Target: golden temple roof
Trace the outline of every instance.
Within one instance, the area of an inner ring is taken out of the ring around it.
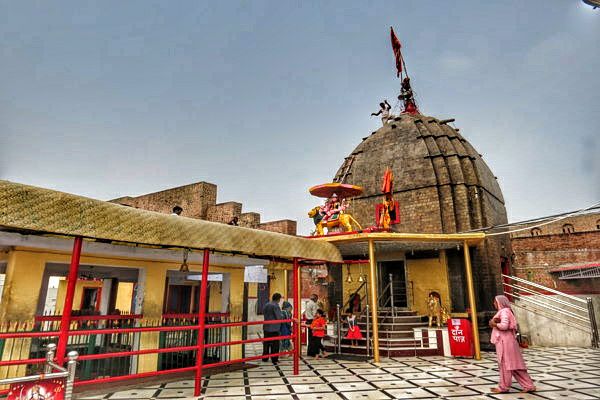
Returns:
[[[239,253],[254,256],[270,256],[286,258],[296,257],[337,262],[342,260],[340,253],[333,244],[294,236],[183,217],[179,217],[125,206],[52,190],[0,180],[0,228],[38,234],[51,234],[139,244],[152,246],[175,247],[198,249],[207,248],[217,251]]]

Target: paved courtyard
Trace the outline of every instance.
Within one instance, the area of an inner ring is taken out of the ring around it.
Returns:
[[[484,353],[481,361],[440,357],[384,358],[380,364],[327,360],[301,360],[301,375],[293,376],[291,359],[282,359],[278,366],[261,362],[257,368],[228,373],[215,374],[204,380],[201,399],[287,400],[380,399],[428,399],[432,398],[469,399],[600,399],[600,350],[573,348],[535,348],[524,351],[530,372],[539,390],[534,394],[521,394],[516,383],[509,394],[491,395],[490,389],[496,386],[498,378],[494,353]],[[193,380],[185,380],[166,384],[143,387],[139,389],[93,396],[80,396],[79,399],[193,399]]]

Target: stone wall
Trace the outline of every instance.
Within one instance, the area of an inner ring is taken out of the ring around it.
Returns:
[[[217,185],[206,182],[198,182],[193,184],[167,189],[162,191],[136,196],[127,196],[111,200],[111,202],[142,209],[164,213],[171,214],[173,207],[178,206],[183,208],[182,216],[207,220],[212,222],[227,223],[231,222],[234,217],[238,217],[238,225],[244,227],[282,233],[296,236],[297,228],[296,221],[288,220],[281,220],[261,223],[261,217],[259,213],[253,212],[242,212],[243,206],[240,202],[231,201],[217,204]]]
[[[512,247],[514,255],[513,273],[517,276],[566,293],[583,294],[600,293],[600,278],[562,280],[558,279],[558,274],[549,272],[563,265],[577,263],[586,264],[600,261],[600,230],[596,231],[581,232],[512,238]]]
[[[242,204],[237,202],[226,202],[224,203],[216,204],[208,207],[207,218],[210,221],[224,223],[229,223],[235,217],[240,217],[242,209]]]
[[[291,235],[295,235],[297,230],[297,222],[292,220],[285,219],[285,220],[272,221],[259,224],[259,229],[274,232],[286,234]]]
[[[600,212],[595,212],[593,213],[571,217],[555,222],[535,228],[533,228],[533,223],[531,224],[532,228],[511,234],[511,238],[520,238],[536,236],[557,235],[564,234],[563,228],[568,224],[572,225],[574,233],[583,232],[600,232]]]
[[[203,219],[207,219],[207,214],[208,208],[216,203],[217,191],[217,186],[211,183],[203,182],[200,182],[134,197],[127,196],[111,200],[112,202],[146,210],[171,214],[174,206],[179,206],[183,208],[182,216]]]

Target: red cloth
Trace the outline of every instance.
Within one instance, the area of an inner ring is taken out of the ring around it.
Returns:
[[[399,77],[402,71],[402,63],[401,48],[401,44],[397,37],[396,36],[392,27],[391,28],[391,41],[394,54],[396,60],[397,76],[398,77]]]
[[[347,334],[345,338],[347,339],[354,340],[363,339],[363,337],[359,327],[356,325],[353,325],[349,326]]]
[[[392,192],[393,184],[393,175],[392,171],[388,168],[387,168],[384,174],[383,178],[382,189],[382,193],[387,194],[385,193],[390,193]]]
[[[310,326],[310,328],[312,331],[312,335],[316,337],[320,337],[321,338],[325,336],[326,319],[322,317],[316,317],[313,321]]]

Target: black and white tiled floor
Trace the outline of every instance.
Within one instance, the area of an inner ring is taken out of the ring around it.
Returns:
[[[533,394],[521,394],[515,382],[510,394],[490,395],[490,389],[497,386],[497,367],[494,353],[484,353],[481,361],[440,357],[384,358],[380,363],[335,361],[327,359],[319,360],[302,360],[300,375],[292,375],[292,359],[282,359],[277,366],[260,362],[258,367],[242,371],[213,375],[204,380],[201,399],[232,400],[334,400],[424,399],[441,398],[458,400],[467,399],[574,399],[600,399],[600,350],[573,348],[535,348],[524,351],[530,372],[539,390]],[[96,396],[79,396],[80,400],[91,399],[193,399],[193,380],[181,381]],[[257,345],[253,350],[258,352],[261,345]]]

